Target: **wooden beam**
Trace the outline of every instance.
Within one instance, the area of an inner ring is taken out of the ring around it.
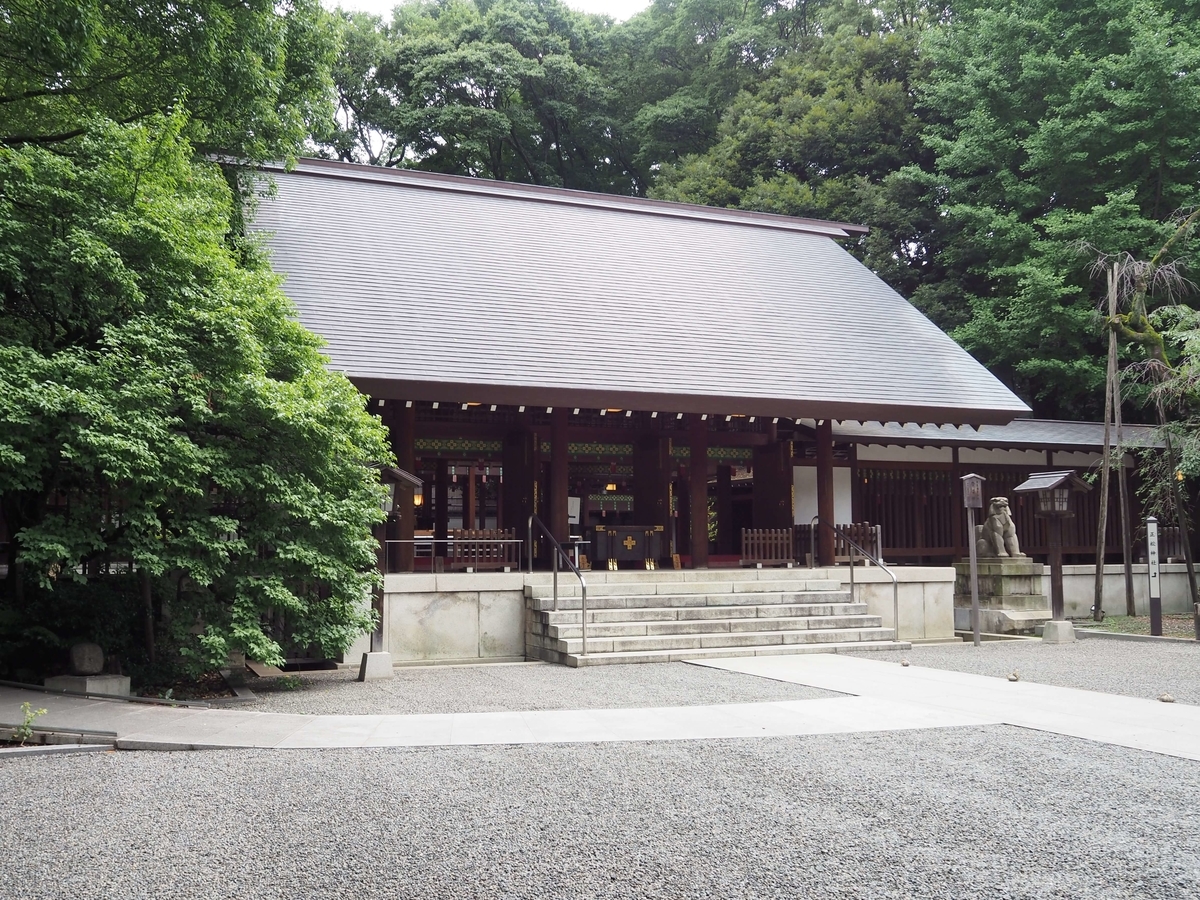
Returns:
[[[818,514],[827,524],[835,525],[835,511],[833,473],[833,451],[832,420],[824,419],[817,423],[817,439],[816,443],[817,463],[817,504]],[[830,566],[834,565],[834,534],[828,527],[819,527],[818,549],[819,565]]]

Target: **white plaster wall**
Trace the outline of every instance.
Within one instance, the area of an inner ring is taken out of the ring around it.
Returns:
[[[990,449],[961,448],[959,452],[960,464],[1029,465],[1045,467],[1047,458],[1044,450]]]
[[[928,462],[949,463],[953,462],[953,450],[949,447],[913,447],[899,446],[857,445],[857,457],[858,461],[916,462]]]
[[[809,524],[817,512],[817,470],[815,466],[794,466],[794,520],[796,524]],[[851,470],[847,467],[835,467],[833,471],[834,501],[836,524],[850,523],[852,519],[852,489]]]

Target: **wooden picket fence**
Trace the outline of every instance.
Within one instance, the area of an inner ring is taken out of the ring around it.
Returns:
[[[450,571],[471,568],[476,571],[502,569],[506,567],[518,568],[520,564],[520,543],[516,542],[513,529],[451,529],[448,536],[453,540],[448,545],[445,565]]]
[[[793,537],[791,529],[744,529],[742,531],[742,541],[741,564],[745,566],[750,565],[775,566],[792,564],[794,560],[793,551]]]

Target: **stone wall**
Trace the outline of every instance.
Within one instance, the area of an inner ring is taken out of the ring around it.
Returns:
[[[914,641],[955,640],[953,610],[955,571],[953,567],[895,566],[890,569],[898,578],[899,632],[896,639]],[[894,627],[893,581],[880,568],[858,566],[855,571],[855,600],[868,603],[868,613],[882,617],[884,627]],[[849,587],[849,567],[842,566],[828,572],[840,575],[844,587]]]
[[[1094,596],[1095,565],[1068,565],[1063,567],[1065,613],[1068,618],[1090,617]],[[1164,613],[1187,613],[1191,611],[1191,602],[1187,582],[1186,566],[1180,562],[1160,565],[1160,581]],[[1125,595],[1123,565],[1117,564],[1104,566],[1103,607],[1108,615],[1125,615]],[[1146,564],[1132,565],[1136,609],[1139,615],[1148,615],[1148,568]],[[1044,591],[1049,597],[1050,587],[1049,567],[1044,575]]]
[[[385,579],[383,649],[392,654],[393,663],[439,662],[443,663],[525,658],[524,619],[524,575],[520,573],[389,574]]]

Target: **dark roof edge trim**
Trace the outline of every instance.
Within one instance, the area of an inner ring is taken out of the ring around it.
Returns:
[[[640,214],[742,225],[810,234],[833,238],[844,238],[870,233],[868,226],[682,203],[491,180],[302,157],[291,171],[279,163],[263,164],[260,169],[268,172],[394,184],[418,188],[587,208],[596,208]]]
[[[961,425],[1004,425],[1020,415],[1025,409],[913,406],[853,401],[817,400],[689,394],[528,386],[489,385],[423,381],[406,381],[346,374],[359,390],[373,398],[456,403],[472,402],[549,407],[617,408],[668,413],[689,413],[717,415],[738,414],[767,417],[808,418],[868,421],[882,420]]]

